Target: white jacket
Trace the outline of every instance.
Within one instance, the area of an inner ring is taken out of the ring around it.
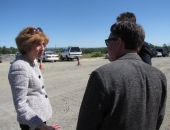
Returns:
[[[9,82],[10,83],[12,92],[14,105],[17,113],[17,119],[20,124],[26,124],[30,126],[30,130],[34,130],[37,126],[43,122],[48,120],[52,115],[52,111],[50,103],[46,92],[44,88],[44,84],[43,77],[39,68],[37,61],[35,59],[35,65],[34,65],[30,63],[21,55],[13,62],[10,68],[8,76]]]

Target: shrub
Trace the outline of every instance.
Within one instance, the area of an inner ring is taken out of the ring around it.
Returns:
[[[91,56],[92,57],[103,57],[105,55],[103,53],[99,52],[93,52]]]

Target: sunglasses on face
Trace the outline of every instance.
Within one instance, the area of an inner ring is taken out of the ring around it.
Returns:
[[[117,41],[118,38],[108,38],[110,39],[106,39],[105,42],[106,46],[110,45],[109,44],[109,41]]]
[[[38,32],[44,33],[43,32],[43,30],[42,29],[38,27],[39,28],[30,28],[27,33],[28,34],[33,35],[37,33]]]

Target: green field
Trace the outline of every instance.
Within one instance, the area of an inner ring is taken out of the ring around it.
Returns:
[[[91,58],[91,55],[93,54],[82,54],[82,57],[80,58]]]

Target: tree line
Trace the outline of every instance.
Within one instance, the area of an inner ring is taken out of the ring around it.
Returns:
[[[4,46],[2,48],[0,45],[0,54],[16,54],[17,51],[18,53],[18,49],[13,47],[8,48]]]
[[[106,54],[107,52],[107,51],[106,47],[99,47],[101,48],[97,47],[99,48],[95,47],[97,48],[81,48],[83,54],[90,54],[96,52],[103,54]],[[2,48],[0,45],[0,54],[16,54],[18,51],[18,49],[13,47],[8,48],[4,46]],[[170,43],[169,45],[165,44],[162,45],[164,46],[154,46],[153,44],[149,43],[148,42],[150,49],[165,48],[169,50],[170,50]],[[60,53],[62,52],[64,48],[46,48],[46,50],[51,51],[53,51],[59,54]]]
[[[81,48],[83,54],[90,54],[94,52],[99,52],[104,54],[108,51],[106,51],[106,47],[103,47],[99,48]],[[0,45],[0,54],[16,54],[18,51],[18,49],[13,47],[8,48],[4,46],[2,48]],[[46,51],[53,51],[57,53],[61,53],[62,52],[64,48],[46,48]]]

